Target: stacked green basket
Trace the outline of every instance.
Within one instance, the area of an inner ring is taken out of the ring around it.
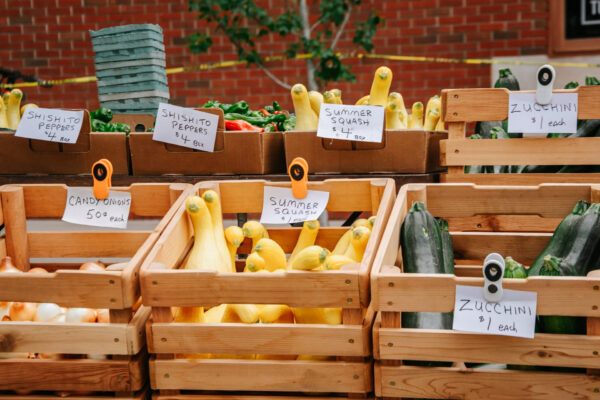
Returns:
[[[112,27],[90,32],[93,46],[99,98],[102,107],[109,108],[117,113],[149,113],[156,114],[159,103],[169,101],[169,90],[167,84],[165,54],[162,29],[159,25],[146,24]]]

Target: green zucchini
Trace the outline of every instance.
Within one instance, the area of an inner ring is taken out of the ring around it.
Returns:
[[[440,218],[436,218],[441,231],[442,251],[443,260],[444,264],[444,272],[448,274],[454,274],[454,253],[451,234],[450,236],[448,222],[444,219]]]
[[[493,128],[502,127],[503,122],[501,121],[478,121],[475,126],[475,134],[479,134],[482,138],[487,139],[491,138],[491,132]]]
[[[495,83],[494,88],[505,88],[512,91],[519,91],[520,87],[519,83],[516,77],[514,76],[509,68],[504,69],[499,69],[499,77]]]
[[[503,277],[506,278],[514,278],[523,279],[527,278],[527,272],[523,265],[515,260],[510,256],[505,258],[505,271]]]
[[[574,89],[578,87],[579,85],[579,83],[575,81],[572,81],[568,83],[564,86],[564,89]]]
[[[572,242],[572,239],[578,223],[590,205],[586,201],[580,200],[575,205],[571,213],[564,218],[558,226],[548,244],[532,264],[529,269],[528,276],[534,276],[539,275],[540,270],[544,264],[544,257],[549,254],[560,256],[565,255]]]
[[[588,272],[596,267],[596,254],[597,250],[600,245],[600,203],[593,203],[589,207],[580,219],[572,236],[571,243],[566,253],[559,264],[561,273],[566,276],[586,276]]]
[[[540,325],[540,331],[544,333],[565,334],[586,334],[586,317],[554,316],[538,316],[538,321]],[[561,267],[561,259],[553,255],[549,254],[544,257],[544,264],[540,270],[540,276],[569,276]]]
[[[438,224],[433,216],[428,212],[424,203],[420,202],[415,202],[406,216],[401,228],[401,242],[403,265],[403,272],[408,273],[432,273],[436,274],[445,273],[442,239],[442,233]],[[418,312],[406,312],[401,314],[402,328],[435,329],[452,329],[452,313]],[[431,366],[448,366],[452,363],[429,361],[406,361],[406,365]]]

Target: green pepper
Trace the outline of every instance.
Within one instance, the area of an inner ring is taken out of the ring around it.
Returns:
[[[116,123],[116,131],[119,132],[123,132],[127,134],[129,134],[131,131],[130,125],[121,123]]]
[[[564,89],[574,89],[578,87],[579,86],[578,82],[574,81],[571,81],[565,85]]]
[[[102,107],[98,109],[90,112],[90,117],[93,119],[102,121],[107,123],[111,121],[113,117],[113,113],[110,109]]]
[[[595,77],[589,76],[585,78],[585,85],[588,86],[595,86],[600,85],[600,80],[599,80]]]
[[[249,106],[246,101],[242,100],[236,103],[232,104],[227,107],[223,109],[225,113],[229,113],[248,114],[250,110]]]
[[[96,119],[92,119],[91,123],[92,131],[95,132],[105,132],[106,128],[106,123],[102,121]]]
[[[294,115],[290,116],[283,122],[282,130],[285,131],[292,131],[295,129],[296,121],[296,116]]]
[[[105,126],[106,128],[104,132],[116,132],[120,131],[117,129],[117,124],[113,123],[106,123]]]
[[[240,114],[236,113],[228,113],[224,115],[226,120],[244,120],[256,126],[262,127],[273,122],[280,123],[284,122],[287,118],[285,114],[274,114],[266,116],[260,117],[254,117]]]

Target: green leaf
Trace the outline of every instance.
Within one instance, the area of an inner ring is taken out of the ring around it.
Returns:
[[[384,20],[378,16],[373,10],[365,22],[360,22],[356,24],[355,35],[352,42],[362,47],[365,51],[370,52],[373,50],[374,46],[372,41],[377,29],[377,26],[380,24],[384,25]]]
[[[211,38],[207,35],[202,33],[197,33],[186,36],[186,43],[194,55],[195,54],[204,53],[210,48],[213,43]]]

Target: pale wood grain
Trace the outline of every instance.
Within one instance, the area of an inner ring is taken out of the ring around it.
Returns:
[[[456,285],[477,286],[483,287],[483,278],[457,277],[453,275],[435,274],[380,274],[378,282],[379,297],[379,306],[381,311],[432,312],[448,312],[454,309]],[[592,287],[600,285],[600,279],[585,277],[547,277],[538,276],[525,279],[505,279],[502,284],[505,289],[533,291],[538,293],[537,302],[537,315],[589,316],[594,317],[600,316],[598,292]]]
[[[371,368],[371,363],[354,363],[318,361],[277,361],[255,360],[214,360],[151,360],[151,380],[153,388],[168,389],[258,391],[270,392],[275,391],[300,392],[357,393],[368,393],[372,389]]]
[[[486,256],[494,251],[505,256],[511,256],[518,260],[534,260],[546,246],[552,236],[552,233],[513,233],[481,232],[465,233],[467,232],[451,232],[453,246],[455,255],[455,259],[461,259],[482,260],[482,264]]]
[[[531,174],[465,174],[459,175],[441,174],[440,181],[444,183],[473,183],[481,185],[521,185],[526,186],[537,185],[541,183],[586,183],[588,184],[600,182],[600,173],[556,173],[552,174],[548,173],[533,173]]]
[[[30,249],[30,256],[39,258],[84,257],[107,257],[128,258],[132,257],[150,235],[151,231],[96,232],[67,232],[37,231],[27,233]]]
[[[330,325],[310,324],[306,325],[284,324],[196,324],[174,323],[151,323],[152,350],[155,353],[173,353],[262,354],[291,354],[357,356],[368,356],[370,352],[368,331],[363,334],[362,319],[358,324],[350,325]]]
[[[442,91],[443,103],[443,117],[445,122],[501,121],[508,118],[509,100],[509,90],[500,88],[498,89],[447,89]],[[600,87],[592,86],[583,86],[572,90],[554,90],[553,93],[578,93],[578,119],[600,119]],[[535,93],[535,91],[522,91],[518,93]]]
[[[536,215],[478,215],[471,217],[446,217],[451,231],[462,231],[483,232],[487,231],[500,232],[544,232],[553,233],[556,228],[563,218],[546,218]]]
[[[484,399],[510,400],[517,399],[561,399],[600,399],[598,389],[600,382],[598,378],[582,374],[536,372],[512,371],[498,371],[470,370],[462,371],[456,368],[429,368],[404,366],[398,367],[376,366],[379,370],[382,378],[380,390],[376,390],[376,395],[398,397],[452,399],[458,398],[467,400]]]
[[[451,166],[479,165],[597,165],[600,161],[597,155],[600,150],[600,137],[582,137],[580,138],[558,138],[554,139],[540,138],[528,138],[505,140],[478,140],[462,139],[444,140],[440,142],[441,150],[445,157],[442,161],[442,165]],[[503,174],[512,176],[520,174]]]
[[[0,192],[4,216],[6,248],[7,255],[11,257],[13,262],[16,267],[24,271],[28,271],[30,267],[27,234],[26,218],[24,206],[24,195],[23,191],[20,187],[12,186],[3,186]]]
[[[160,394],[156,395],[152,396],[154,400],[227,400],[304,400],[308,399],[313,400],[332,400],[332,396],[324,396],[326,397],[316,396],[311,394],[310,397],[293,395],[279,396],[271,396],[239,394],[202,394],[180,395],[172,395],[164,396]],[[336,395],[333,399],[349,399],[347,397]]]
[[[136,391],[142,388],[143,384],[130,373],[131,364],[138,369],[143,360],[139,357],[128,361],[114,360],[96,360],[86,359],[76,360],[22,359],[6,359],[0,360],[0,374],[3,378],[0,382],[0,390],[59,390],[63,391],[76,390],[109,391]]]
[[[148,394],[144,389],[136,393],[124,392],[119,394],[109,395],[111,394],[99,396],[95,395],[93,397],[87,396],[69,395],[68,399],[71,400],[116,400],[120,399],[125,400],[147,400]],[[0,395],[0,399],[5,400],[56,400],[57,396],[52,394],[44,395],[34,394],[30,394],[26,396],[22,396],[8,394],[4,395]]]
[[[594,353],[600,345],[600,337],[580,335],[536,334],[534,339],[526,339],[504,336],[473,334],[448,330],[406,329],[393,329],[381,328],[378,333],[380,339],[378,343],[381,359],[425,360],[438,361],[457,361],[491,363],[530,365],[541,365],[571,367],[591,367],[598,366],[600,362],[600,356]]]

